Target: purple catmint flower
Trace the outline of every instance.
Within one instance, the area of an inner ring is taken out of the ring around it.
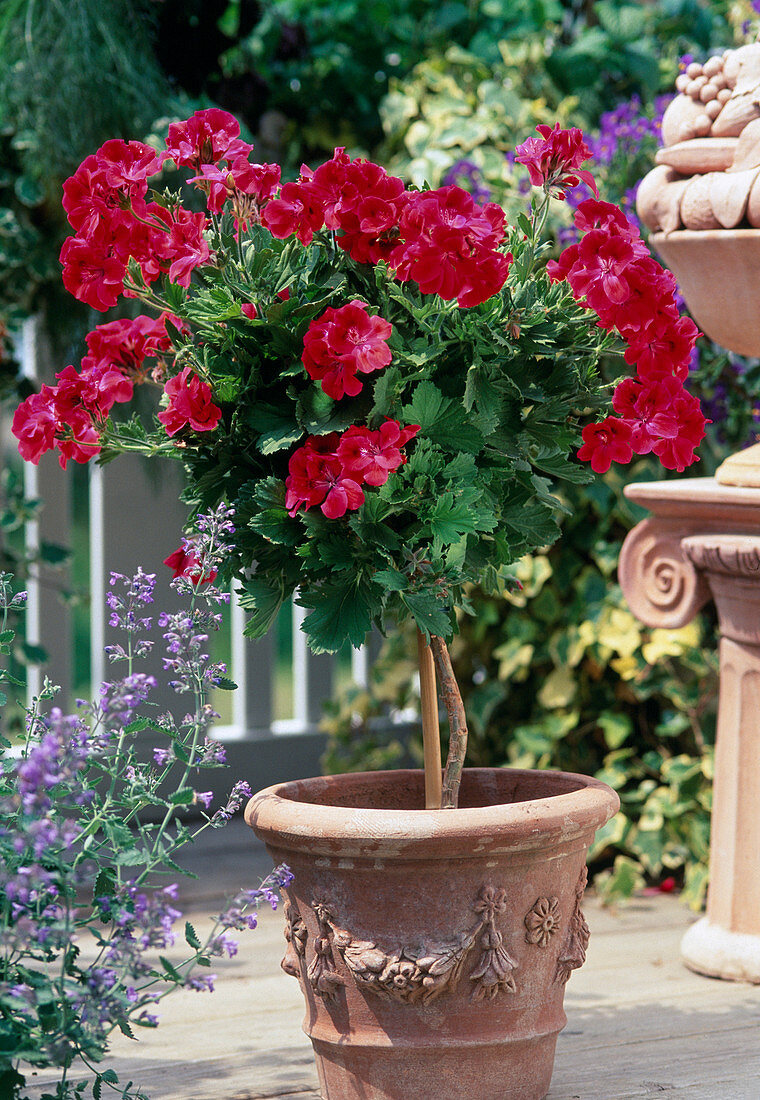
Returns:
[[[215,766],[223,766],[226,762],[226,748],[222,743],[216,740],[206,737],[200,756],[197,762],[198,766],[210,767]]]
[[[255,914],[246,910],[258,908],[263,902],[268,902],[275,911],[279,901],[277,891],[286,888],[293,880],[293,873],[286,864],[279,864],[258,887],[239,892],[217,918],[219,924],[225,929],[255,929],[257,922]]]
[[[202,804],[207,810],[213,800],[213,792],[209,791],[203,792],[196,792],[194,794],[194,802]]]
[[[184,987],[195,991],[201,991],[214,992],[214,983],[218,975],[212,974],[206,975],[188,976],[185,980]]]
[[[213,956],[222,956],[233,957],[237,955],[238,951],[238,942],[224,932],[222,932],[211,940],[208,947],[209,954]]]
[[[102,682],[100,689],[100,699],[98,708],[89,708],[94,717],[99,718],[109,728],[125,726],[130,722],[138,709],[147,699],[152,689],[156,688],[156,681],[153,676],[138,672],[113,682]]]
[[[221,615],[197,609],[192,617],[183,612],[171,614],[161,613],[158,624],[163,628],[168,656],[163,659],[164,668],[174,674],[176,678],[169,681],[169,685],[178,693],[185,693],[200,687],[214,686],[227,672],[226,665],[218,662],[211,662],[209,654],[202,651],[209,636],[208,629],[218,630],[221,624]]]
[[[161,768],[174,759],[173,748],[166,748],[156,747],[153,751],[153,758],[156,764]]]
[[[109,584],[114,590],[107,593],[106,601],[110,610],[109,625],[113,628],[122,630],[135,637],[131,644],[131,652],[133,656],[145,655],[149,650],[151,642],[136,637],[149,631],[152,625],[152,619],[141,614],[142,610],[153,602],[153,596],[157,575],[145,573],[140,567],[137,571],[131,578],[123,574],[111,572]],[[107,651],[110,660],[126,659],[129,655],[122,646],[108,646]]]
[[[238,781],[234,785],[227,802],[225,806],[216,811],[211,820],[212,827],[221,827],[227,823],[231,818],[240,808],[244,800],[251,797],[252,791],[249,784],[245,781]]]

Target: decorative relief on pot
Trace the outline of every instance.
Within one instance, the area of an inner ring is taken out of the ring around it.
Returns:
[[[557,897],[544,897],[537,900],[524,919],[526,930],[525,938],[527,942],[543,948],[547,947],[557,930],[560,919],[559,903]]]
[[[308,933],[305,925],[297,909],[288,901],[285,905],[284,911],[286,922],[284,934],[288,946],[284,957],[281,963],[281,968],[288,974],[299,979],[301,972],[300,960],[304,960]]]
[[[315,901],[312,905],[319,924],[319,931],[314,941],[315,953],[307,968],[307,977],[312,988],[316,995],[325,1000],[330,1001],[336,998],[340,989],[345,983],[344,977],[338,973],[332,951],[332,940],[333,928],[329,911],[323,901]]]
[[[567,982],[573,970],[581,967],[585,961],[587,949],[590,937],[590,932],[581,908],[581,903],[587,880],[588,874],[587,867],[584,866],[578,881],[575,892],[576,896],[574,908],[567,936],[558,960],[555,976],[555,980],[563,983]]]
[[[483,925],[478,937],[481,954],[477,965],[470,975],[470,980],[474,982],[473,1000],[493,1000],[501,991],[516,992],[516,986],[512,973],[518,966],[504,948],[502,934],[495,928],[496,917],[506,911],[506,893],[504,889],[487,886],[482,889],[474,907],[477,912],[482,913]]]
[[[320,934],[315,943],[315,956],[307,969],[312,986],[320,996],[334,995],[342,978],[334,972],[334,962],[331,947],[339,954],[361,990],[388,999],[411,1004],[428,1004],[456,987],[468,957],[477,946],[481,950],[469,978],[474,982],[473,999],[493,999],[500,991],[516,992],[512,971],[517,967],[503,946],[502,934],[495,927],[496,917],[506,911],[506,891],[486,885],[480,892],[473,908],[481,917],[474,927],[445,941],[434,941],[384,951],[375,941],[357,939],[347,930],[336,925],[324,905],[320,906]]]

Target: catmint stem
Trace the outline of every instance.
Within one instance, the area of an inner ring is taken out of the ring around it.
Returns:
[[[443,778],[441,808],[457,808],[459,789],[467,746],[468,733],[465,712],[459,688],[454,674],[449,652],[444,639],[438,636],[431,636],[431,646],[435,660],[442,697],[448,718],[450,731],[449,749]]]

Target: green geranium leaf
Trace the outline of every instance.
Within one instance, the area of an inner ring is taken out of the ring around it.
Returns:
[[[380,610],[380,591],[360,577],[341,587],[326,585],[318,590],[302,594],[297,602],[310,610],[304,621],[303,627],[314,653],[335,652],[347,641],[355,647],[362,645],[372,624],[373,618]]]
[[[242,589],[238,596],[240,604],[249,614],[244,632],[247,637],[256,638],[262,637],[268,630],[276,618],[286,594],[282,588],[275,589],[264,580],[257,580],[255,577],[242,582]]]
[[[432,592],[422,592],[414,593],[400,593],[400,599],[415,621],[419,629],[428,636],[433,635],[449,638],[452,633],[452,624],[449,612],[439,601]]]
[[[426,381],[419,384],[415,389],[410,403],[403,408],[404,424],[420,424],[420,436],[429,438],[442,449],[454,452],[467,451],[474,454],[479,452],[483,446],[483,436],[468,420],[463,406],[450,399],[446,398],[434,384]]]
[[[255,406],[246,416],[246,424],[259,435],[258,444],[262,454],[267,455],[289,448],[303,438],[305,431],[295,422],[295,416],[288,416],[273,406],[261,403]]]

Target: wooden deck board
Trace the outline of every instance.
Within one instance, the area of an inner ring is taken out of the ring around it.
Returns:
[[[554,1076],[548,1100],[622,1100],[663,1095],[671,1100],[760,1100],[760,987],[716,981],[690,973],[679,962],[679,940],[694,916],[671,895],[639,899],[616,914],[602,909],[592,896],[584,906],[592,934],[586,965],[571,976],[565,999],[568,1024],[558,1041]],[[139,1044],[117,1036],[108,1062],[124,1081],[131,1079],[156,1100],[320,1100],[310,1045],[300,1028],[304,1004],[296,981],[282,974],[279,964],[284,948],[281,913],[262,912],[258,930],[241,936],[240,955],[221,966],[215,994],[177,993],[162,1003],[160,1028],[142,1033]],[[247,830],[236,825],[215,835],[192,859],[201,879],[183,885],[185,908],[199,931],[225,894],[256,881],[267,870],[266,856],[252,848]],[[41,1073],[29,1096],[37,1097],[49,1075]]]

